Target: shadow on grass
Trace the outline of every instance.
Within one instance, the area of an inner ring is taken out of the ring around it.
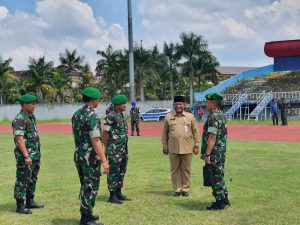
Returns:
[[[74,224],[78,225],[79,223],[80,218],[76,219],[70,219],[56,218],[58,219],[53,219],[51,222],[52,225],[76,225]]]
[[[11,202],[7,203],[0,205],[0,212],[15,212],[16,208],[16,203],[14,202]]]
[[[98,200],[104,202],[108,202],[109,194],[105,195],[97,195],[96,200]]]
[[[206,202],[202,202],[195,200],[188,200],[185,202],[181,202],[177,203],[179,206],[185,209],[195,211],[207,211],[206,207],[211,203]]]
[[[154,190],[151,190],[153,191],[147,191],[146,193],[152,194],[160,196],[171,196],[172,194],[172,192],[170,191],[162,191],[156,190],[158,191]]]

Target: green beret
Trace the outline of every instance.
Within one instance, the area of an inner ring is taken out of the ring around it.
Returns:
[[[101,92],[97,89],[93,87],[88,87],[84,88],[81,92],[83,95],[91,99],[99,99],[101,96]]]
[[[128,98],[124,95],[117,95],[112,98],[112,103],[115,105],[120,105],[126,103],[127,99]]]
[[[29,104],[37,101],[37,97],[34,95],[30,94],[26,94],[19,97],[19,99],[20,103],[25,104],[23,103],[28,104]]]
[[[205,96],[206,100],[223,100],[223,96],[217,93],[210,93],[212,94],[208,94]]]

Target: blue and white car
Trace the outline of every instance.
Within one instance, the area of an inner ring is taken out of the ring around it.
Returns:
[[[156,121],[163,121],[168,113],[171,112],[171,109],[167,108],[154,108],[149,110],[144,113],[141,113],[141,120],[144,121],[151,121],[149,120]]]

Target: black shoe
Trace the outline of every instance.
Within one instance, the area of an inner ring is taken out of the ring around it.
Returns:
[[[122,201],[120,201],[116,194],[116,192],[111,191],[110,194],[109,200],[107,200],[111,203],[116,204],[122,204]]]
[[[134,136],[134,133],[132,133],[131,136]]]
[[[182,193],[182,196],[187,197],[189,196],[189,192],[185,191],[182,191],[181,195]]]
[[[92,215],[90,216],[91,220],[95,221],[99,220],[99,216],[97,215]]]
[[[179,197],[181,194],[181,192],[176,192],[176,191],[172,193],[172,196],[177,197]]]
[[[224,200],[221,200],[214,202],[209,206],[208,205],[206,209],[209,210],[223,210],[225,207]]]
[[[37,208],[44,208],[44,205],[42,204],[35,203],[34,199],[32,198],[26,198],[26,208],[30,209]]]
[[[96,223],[94,219],[93,221],[93,217],[97,217],[92,215],[91,216],[89,215],[82,215],[81,218],[80,223],[78,224],[83,225],[105,225],[101,223]],[[99,215],[98,218],[99,220]]]
[[[137,133],[137,136],[140,136],[140,133]]]
[[[131,201],[131,199],[122,194],[121,189],[118,189],[116,193],[118,199],[122,201]]]
[[[229,199],[228,198],[228,194],[225,194],[225,197],[223,201],[225,206],[230,206],[231,205]]]
[[[25,208],[24,204],[24,200],[22,199],[18,199],[16,200],[17,202],[17,207],[16,212],[22,214],[32,214],[32,211],[26,208]]]

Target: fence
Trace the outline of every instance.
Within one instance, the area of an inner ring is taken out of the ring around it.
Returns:
[[[35,115],[38,120],[64,119],[70,119],[76,110],[82,106],[82,104],[38,104],[35,111]],[[173,101],[172,100],[168,101],[153,101],[137,102],[137,106],[140,110],[140,112],[145,112],[152,108],[172,108]],[[13,105],[0,105],[0,120],[6,120],[4,119],[12,120],[19,112],[21,107],[18,103]],[[95,111],[100,117],[105,117],[105,111],[111,103],[109,102],[102,102],[101,105],[96,108]],[[128,103],[126,113],[128,116],[131,107],[130,103]]]

